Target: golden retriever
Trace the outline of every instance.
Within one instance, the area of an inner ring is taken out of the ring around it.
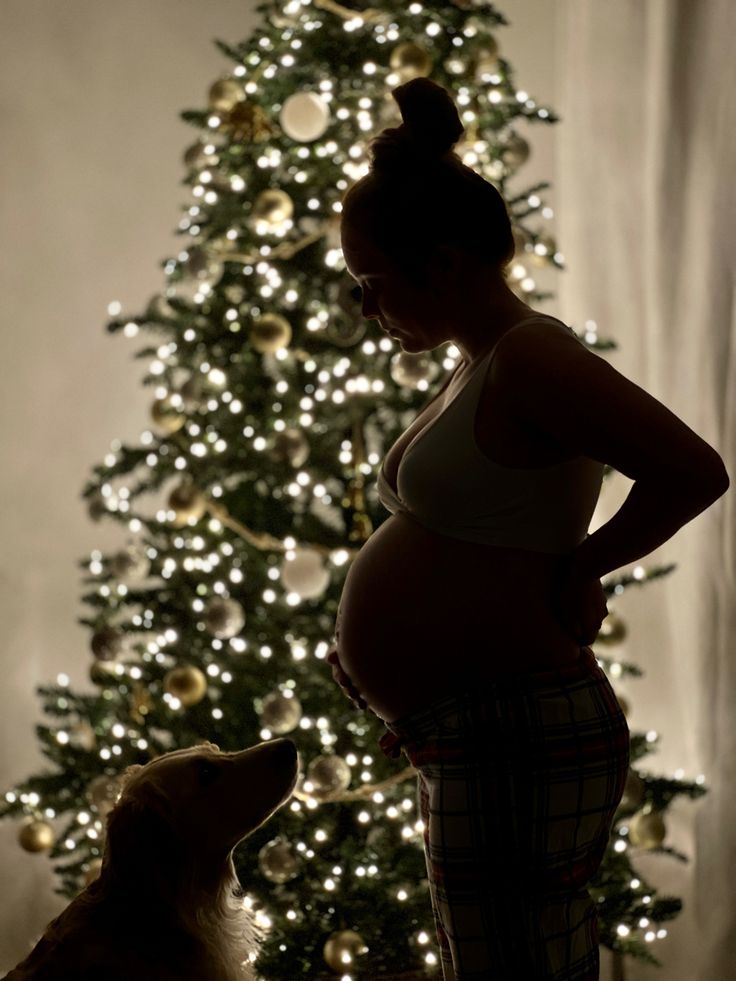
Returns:
[[[262,941],[250,912],[243,907],[242,892],[231,856],[236,844],[263,824],[290,797],[300,772],[296,746],[290,739],[278,738],[239,752],[223,753],[211,742],[165,754],[142,766],[133,764],[125,772],[127,779],[117,803],[107,817],[107,834],[100,873],[49,926],[29,956],[5,977],[5,981],[253,981],[257,946]]]

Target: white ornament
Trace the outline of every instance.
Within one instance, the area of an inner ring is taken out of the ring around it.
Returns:
[[[284,132],[293,139],[302,142],[308,142],[318,139],[326,130],[330,120],[328,104],[316,93],[310,92],[300,92],[286,98],[280,114],[280,122]]]
[[[303,599],[317,598],[323,594],[330,581],[330,572],[323,567],[323,556],[315,549],[298,549],[293,559],[285,561],[282,567],[282,581],[285,587],[295,592]]]

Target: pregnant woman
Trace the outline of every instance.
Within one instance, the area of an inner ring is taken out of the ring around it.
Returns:
[[[589,350],[566,324],[523,303],[505,282],[515,245],[503,199],[492,185],[462,163],[452,149],[464,130],[449,93],[424,77],[393,90],[404,122],[371,142],[371,172],[350,188],[343,201],[342,246],[348,270],[363,289],[363,316],[372,318],[408,352],[423,352],[452,341],[461,356],[448,381],[385,455],[378,481],[379,497],[391,515],[362,547],[346,578],[329,659],[336,679],[355,703],[374,712],[387,726],[380,747],[392,758],[404,753],[415,769],[430,892],[445,981],[592,981],[600,976],[596,911],[586,887],[602,861],[629,767],[629,729],[614,693],[590,647],[608,610],[599,577],[652,551],[724,493],[730,483],[719,454],[665,407]],[[620,510],[591,536],[586,533],[601,487],[604,463],[636,481]]]

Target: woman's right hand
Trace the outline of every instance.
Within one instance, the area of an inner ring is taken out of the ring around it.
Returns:
[[[333,677],[356,707],[364,709],[368,707],[366,703],[348,675],[344,671],[340,663],[338,654],[337,645],[333,644],[328,651],[326,658],[327,662],[331,664]]]

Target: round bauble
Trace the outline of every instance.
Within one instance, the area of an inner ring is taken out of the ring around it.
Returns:
[[[417,77],[427,77],[432,73],[433,62],[427,50],[413,42],[402,42],[391,51],[390,60],[390,68],[401,77],[402,83]]]
[[[530,153],[530,147],[528,142],[521,136],[518,133],[512,132],[500,143],[500,153],[506,167],[515,170],[528,160]]]
[[[288,97],[285,101],[281,110],[279,119],[284,132],[293,139],[302,142],[314,141],[323,135],[330,122],[330,115],[329,106],[319,94],[312,92],[298,92]]]
[[[94,631],[90,642],[92,651],[95,658],[101,661],[112,661],[122,653],[124,644],[124,636],[123,632],[109,625],[105,625]]]
[[[140,582],[146,579],[150,570],[150,563],[142,545],[131,544],[114,554],[110,560],[110,570],[117,579],[128,582]]]
[[[287,463],[294,468],[302,467],[308,459],[310,450],[309,441],[302,430],[294,428],[289,428],[277,433],[272,436],[273,444],[268,453],[270,459],[278,463]]]
[[[230,112],[238,102],[245,101],[246,95],[242,82],[229,78],[225,78],[216,81],[210,88],[208,94],[208,101],[210,109],[215,112]]]
[[[269,226],[277,226],[293,216],[294,206],[292,199],[287,193],[279,189],[268,189],[261,192],[256,198],[252,208],[251,215],[252,219],[257,222],[262,222]]]
[[[152,404],[150,412],[152,420],[156,427],[162,432],[169,435],[175,433],[183,427],[186,421],[186,416],[180,413],[179,409],[173,406],[169,396],[162,399],[156,399]]]
[[[275,735],[282,735],[294,731],[300,722],[302,715],[302,705],[296,696],[288,697],[283,693],[278,691],[270,693],[263,697],[259,714],[259,718],[262,725]]]
[[[343,973],[350,970],[354,964],[356,958],[369,950],[360,934],[352,930],[342,930],[334,933],[329,936],[323,948],[323,956],[326,963],[333,971]]]
[[[662,844],[666,836],[666,827],[660,812],[656,811],[644,812],[640,811],[629,819],[629,841],[636,846],[651,849],[658,847]]]
[[[196,704],[203,699],[207,691],[207,682],[206,677],[200,669],[192,665],[188,665],[173,669],[166,674],[164,680],[164,691],[175,697],[186,707]]]
[[[18,840],[22,848],[29,852],[35,853],[48,850],[53,846],[55,839],[54,833],[52,828],[47,822],[40,820],[33,820],[22,826],[18,834]]]
[[[289,345],[292,337],[292,329],[288,320],[279,314],[273,313],[265,313],[252,323],[249,334],[250,343],[257,352],[264,354],[271,354]]]
[[[320,798],[329,796],[347,789],[350,783],[351,771],[349,766],[344,759],[336,754],[316,756],[308,765],[306,773],[306,779],[311,785],[310,793],[313,797]]]
[[[642,801],[645,788],[645,784],[641,777],[630,767],[626,779],[624,792],[619,806],[629,809],[638,807]]]
[[[213,254],[202,246],[193,245],[188,251],[188,256],[184,263],[185,273],[198,285],[206,284],[211,289],[220,281],[224,272],[224,263],[221,258]]]
[[[183,155],[183,162],[188,169],[201,170],[212,165],[216,157],[205,151],[206,143],[198,141],[187,148]]]
[[[240,603],[230,598],[218,597],[213,597],[207,604],[204,611],[203,618],[207,631],[212,635],[221,639],[227,639],[235,636],[243,629],[246,619],[244,611]]]
[[[103,774],[92,779],[88,785],[85,792],[88,799],[103,819],[114,808],[126,779],[120,774],[109,775]]]
[[[174,511],[173,523],[175,527],[184,527],[192,521],[197,522],[202,518],[207,509],[207,501],[203,494],[189,481],[185,479],[170,492],[167,503],[170,510]]]
[[[331,578],[329,571],[325,568],[323,555],[315,549],[303,548],[295,550],[293,558],[284,560],[281,577],[284,587],[298,594],[301,599],[314,599],[322,596],[329,585]]]
[[[278,838],[269,842],[261,848],[258,854],[258,862],[259,868],[265,878],[274,883],[283,883],[295,877],[298,873],[300,865],[300,860],[291,842]]]
[[[429,383],[435,378],[439,370],[433,360],[424,353],[415,354],[408,352],[401,351],[391,360],[390,373],[392,378],[396,384],[413,389],[419,389],[422,382]]]

